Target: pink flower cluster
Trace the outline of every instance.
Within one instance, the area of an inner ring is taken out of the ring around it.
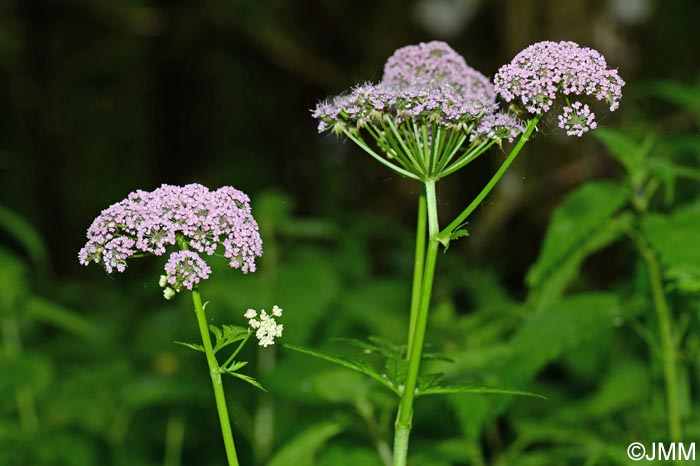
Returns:
[[[252,215],[248,195],[231,187],[223,187],[213,192],[198,183],[184,186],[163,185],[152,192],[139,190],[129,194],[127,198],[108,207],[94,220],[87,233],[87,243],[79,252],[80,264],[101,263],[108,273],[125,271],[127,258],[150,254],[161,255],[177,243],[193,251],[171,254],[168,265],[176,271],[179,261],[188,258],[187,266],[192,268],[200,279],[209,275],[208,267],[197,253],[212,255],[218,252],[228,259],[231,267],[240,269],[245,273],[255,271],[255,258],[262,255],[262,243],[256,222]]]
[[[317,105],[312,114],[319,122],[318,127],[319,133],[330,129],[338,133],[346,129],[363,128],[370,124],[382,127],[384,120],[389,119],[398,124],[409,122],[427,126],[440,125],[448,129],[467,130],[470,134],[470,140],[486,137],[498,137],[512,139],[523,130],[522,124],[514,117],[498,111],[493,87],[485,76],[468,66],[462,57],[443,42],[432,42],[400,48],[390,57],[385,67],[384,77],[380,83],[359,85],[348,92]]]
[[[410,86],[415,84],[448,86],[453,87],[461,94],[483,100],[486,105],[495,102],[496,95],[491,83],[484,75],[467,65],[463,57],[456,52],[445,42],[433,41],[403,47],[395,51],[385,64],[382,82],[386,85],[400,87]]]
[[[545,41],[531,45],[516,55],[510,63],[501,67],[494,79],[495,89],[508,102],[519,100],[530,113],[539,114],[549,111],[557,98],[562,95],[566,97],[567,107],[559,119],[560,125],[567,130],[567,134],[580,136],[589,129],[595,128],[595,115],[580,101],[568,102],[568,96],[589,96],[607,103],[612,112],[619,107],[624,83],[616,69],[608,69],[605,58],[595,50],[580,46],[573,42],[555,42]],[[576,120],[573,124],[569,123],[574,115]]]
[[[191,291],[201,280],[209,278],[211,270],[207,263],[195,252],[187,250],[173,252],[170,256],[164,268],[166,272],[165,279],[166,284],[176,291],[180,291],[183,287]]]
[[[590,110],[589,106],[578,101],[577,101],[569,106],[564,106],[562,114],[558,116],[559,123],[559,127],[566,130],[567,135],[580,137],[586,132],[597,127],[597,123],[595,121],[595,114]]]

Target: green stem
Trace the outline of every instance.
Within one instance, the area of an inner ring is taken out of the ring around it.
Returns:
[[[465,155],[461,157],[447,169],[442,169],[440,172],[442,177],[447,176],[462,168],[473,161],[488,150],[496,142],[487,140],[484,141],[475,148],[471,150]]]
[[[413,336],[410,341],[407,378],[401,396],[395,427],[394,454],[394,466],[406,466],[408,446],[412,422],[413,408],[424,341],[438,249],[439,245],[436,236],[439,230],[435,189],[435,180],[425,180],[429,242],[425,259],[425,263],[422,280],[422,286]]]
[[[354,142],[366,152],[374,158],[379,162],[398,173],[407,177],[414,179],[420,179],[416,175],[406,170],[405,170],[390,162],[389,162],[384,158],[371,149],[366,143],[357,137],[353,135],[350,131],[344,130],[344,134],[350,139]]]
[[[469,216],[482,202],[495,186],[520,152],[522,148],[531,136],[542,116],[538,115],[529,121],[525,131],[504,162],[488,183],[466,209],[455,218],[455,220],[442,230],[437,236],[438,241],[446,246],[449,244],[451,234],[462,225]]]
[[[659,325],[661,343],[662,361],[666,390],[668,426],[671,441],[678,442],[682,440],[682,430],[679,411],[676,365],[676,358],[677,350],[673,336],[671,312],[663,288],[663,284],[659,264],[654,251],[644,238],[639,235],[634,235],[635,240],[646,263],[653,299],[654,306]]]
[[[413,346],[412,345],[420,299],[424,261],[425,257],[426,227],[427,212],[426,209],[426,197],[424,192],[421,192],[418,202],[418,209],[416,235],[416,243],[414,263],[414,269],[411,301],[407,351],[406,359],[410,359],[410,352]]]
[[[214,354],[205,312],[198,290],[192,290],[192,296],[199,328],[212,381],[217,409],[226,451],[229,466],[237,466],[239,465],[236,453],[230,422],[224,394],[220,368]]]
[[[386,122],[394,136],[400,147],[396,147],[395,150],[400,153],[399,149],[403,149],[405,155],[409,160],[409,165],[415,169],[420,169],[420,165],[418,161],[413,155],[417,153],[417,149],[413,150],[409,149],[407,145],[407,140],[409,144],[412,140],[408,137],[406,142],[402,137],[393,121],[389,119]],[[382,123],[386,133],[386,128],[384,125],[384,119]]]

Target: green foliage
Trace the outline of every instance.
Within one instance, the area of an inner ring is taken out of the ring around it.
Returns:
[[[344,427],[344,423],[336,421],[329,421],[309,427],[294,438],[282,446],[269,462],[267,466],[285,466],[289,465],[312,466],[315,464],[314,458],[321,448],[329,439],[343,431]]]
[[[622,131],[600,129],[591,133],[619,164],[620,174],[606,172],[606,181],[586,181],[557,202],[541,248],[521,289],[520,269],[535,251],[518,251],[532,240],[517,228],[481,257],[460,241],[458,250],[439,257],[435,290],[414,413],[410,463],[415,466],[630,465],[624,450],[631,440],[655,441],[668,439],[666,398],[659,324],[653,305],[648,268],[638,250],[636,240],[646,241],[659,261],[677,345],[677,389],[685,441],[700,435],[697,396],[700,343],[697,298],[700,287],[700,259],[696,245],[700,228],[697,128],[680,113],[665,122],[628,122]],[[239,274],[216,264],[211,279],[202,285],[202,295],[217,305],[208,308],[212,321],[244,324],[244,309],[280,305],[285,311],[283,344],[263,350],[254,345],[237,348],[250,334],[243,326],[210,326],[222,372],[269,391],[255,391],[224,378],[242,464],[331,466],[384,466],[395,416],[396,400],[406,376],[405,345],[396,344],[406,336],[413,232],[385,219],[333,210],[339,191],[349,188],[328,175],[318,181],[328,193],[322,215],[338,223],[297,217],[295,211],[313,212],[314,208],[277,191],[253,196],[266,251],[256,274]],[[114,280],[93,269],[64,272],[49,282],[34,227],[9,215],[0,220],[8,246],[0,247],[0,465],[149,466],[163,463],[163,451],[175,451],[180,464],[219,465],[222,451],[204,357],[177,350],[172,341],[201,352],[193,315],[186,300],[164,303],[154,280],[162,264],[141,261]],[[690,110],[694,95],[668,86],[655,94]],[[186,442],[172,443],[166,419],[182,419]],[[547,216],[537,200],[527,204],[528,222]],[[440,210],[456,207],[444,191]],[[32,403],[32,399],[38,424],[32,428]],[[674,134],[654,135],[671,127]]]
[[[399,394],[397,388],[389,381],[371,367],[367,362],[331,354],[297,346],[285,344],[284,347],[292,350],[322,359],[363,374],[373,379],[395,393]],[[405,378],[405,369],[402,376]],[[398,376],[398,373],[393,374]]]
[[[697,203],[675,209],[670,215],[656,214],[649,215],[642,221],[642,231],[659,255],[664,268],[665,277],[681,292],[700,292],[700,248],[698,248],[698,242],[700,238],[700,208]]]
[[[565,351],[570,350],[593,338],[600,333],[614,326],[617,321],[626,316],[617,296],[610,293],[584,293],[566,298],[543,309],[529,318],[514,336],[510,344],[511,356],[504,371],[506,380],[525,382],[548,363],[558,357]]]
[[[431,386],[419,391],[418,395],[435,395],[458,394],[466,393],[473,394],[489,394],[512,395],[527,396],[540,398],[546,400],[546,397],[538,394],[526,391],[500,387],[496,387],[484,385],[477,385],[465,384],[463,385]]]
[[[546,306],[555,302],[562,296],[571,280],[575,277],[583,260],[593,253],[613,243],[631,226],[632,218],[627,215],[615,217],[616,213],[626,204],[630,195],[629,189],[611,182],[590,182],[569,193],[553,214],[539,257],[527,273],[526,280],[532,291],[532,297],[538,306]]]
[[[48,266],[48,252],[39,232],[30,224],[9,209],[0,204],[0,229],[10,235],[16,242],[20,244],[31,259],[35,268],[39,271],[45,271]]]
[[[654,142],[654,136],[648,135],[639,143],[625,133],[611,129],[602,128],[593,133],[594,137],[604,144],[610,155],[616,159],[624,168],[630,176],[633,186],[637,187],[644,181],[646,160],[651,152]]]
[[[216,353],[220,350],[234,343],[245,340],[249,337],[251,330],[240,326],[228,325],[224,325],[220,328],[210,324],[209,328],[215,337],[215,343],[213,349],[214,353]]]

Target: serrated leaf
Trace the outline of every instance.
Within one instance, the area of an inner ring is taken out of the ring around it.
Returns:
[[[408,361],[402,358],[388,358],[385,363],[385,367],[386,375],[389,381],[396,387],[400,386],[405,384],[406,379],[408,370]]]
[[[196,351],[205,352],[205,351],[202,345],[191,343],[184,342],[178,341],[176,341],[173,343],[183,346],[187,347]]]
[[[450,240],[455,240],[464,237],[468,237],[469,233],[467,229],[464,228],[453,231],[450,236]]]
[[[251,377],[237,372],[232,372],[222,368],[223,373],[227,374],[240,379],[262,390],[262,391],[266,391],[265,389],[258,381]]]
[[[268,463],[267,466],[313,466],[315,456],[324,444],[332,437],[341,432],[344,428],[344,424],[339,422],[332,421],[315,425],[307,429],[281,447]]]
[[[352,360],[352,359],[341,356],[332,355],[318,351],[294,345],[284,344],[283,347],[295,351],[322,359],[361,373],[370,377],[395,393],[399,394],[395,387],[388,383],[388,380],[378,373],[368,364],[362,361]]]
[[[224,368],[223,369],[227,372],[235,372],[241,368],[247,365],[249,363],[246,361],[233,361],[230,365]]]
[[[435,373],[433,374],[429,374],[422,376],[418,377],[417,386],[419,393],[438,386],[444,377],[444,373]]]
[[[437,386],[418,392],[417,396],[426,395],[446,394],[467,393],[490,394],[513,395],[534,397],[546,400],[546,397],[532,392],[521,390],[502,387],[498,387],[486,385],[470,384],[465,384],[463,385],[457,385]]]
[[[390,341],[381,337],[373,336],[369,336],[368,340],[373,343],[379,348],[385,352],[384,354],[386,354],[391,357],[403,357],[406,351],[406,344],[397,344]]]
[[[234,343],[242,340],[248,337],[250,330],[241,326],[227,325],[223,325],[220,329],[214,325],[210,325],[209,327],[211,331],[215,336],[216,340],[213,350],[215,354],[220,350]]]

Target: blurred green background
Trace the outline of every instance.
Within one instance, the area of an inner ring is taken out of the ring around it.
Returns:
[[[419,399],[411,448],[413,466],[484,465],[627,465],[626,444],[670,438],[662,342],[644,249],[621,232],[621,223],[641,232],[659,261],[677,349],[674,397],[686,440],[700,436],[696,395],[700,381],[699,272],[698,166],[700,162],[700,2],[693,0],[377,0],[373,1],[131,0],[5,0],[0,3],[0,307],[3,350],[0,357],[0,465],[224,465],[223,447],[203,358],[172,342],[197,340],[196,325],[186,295],[165,303],[156,282],[164,261],[155,257],[132,263],[126,273],[107,276],[98,266],[81,267],[76,260],[88,226],[100,210],[136,189],[152,190],[162,183],[233,186],[250,194],[266,248],[257,273],[245,276],[218,264],[202,292],[214,322],[243,324],[245,308],[284,308],[285,342],[342,351],[330,338],[378,336],[399,344],[405,341],[418,184],[392,175],[350,143],[317,132],[309,111],[319,101],[363,81],[380,80],[384,61],[398,46],[443,39],[489,78],[525,46],[540,40],[572,40],[601,51],[627,82],[620,111],[598,119],[610,132],[597,137],[568,138],[549,120],[469,224],[470,235],[440,257],[428,342],[455,361],[429,363],[449,378],[511,385],[545,394],[550,401],[469,395]],[[278,466],[381,465],[397,402],[355,374],[280,348],[260,354],[250,344],[248,373],[258,375],[268,394],[232,379],[226,382],[242,463]],[[496,150],[438,185],[440,216],[451,219],[477,194],[505,156]],[[640,207],[638,192],[649,189],[648,204]]]

